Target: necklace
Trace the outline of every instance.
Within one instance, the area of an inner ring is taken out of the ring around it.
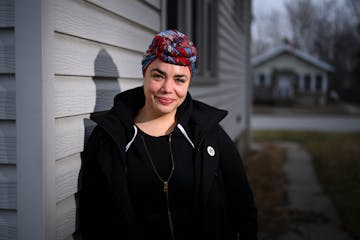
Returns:
[[[162,182],[163,186],[163,190],[165,193],[168,192],[169,188],[169,182],[171,179],[173,175],[174,171],[174,159],[172,151],[171,142],[171,133],[169,136],[169,140],[168,140],[170,152],[171,164],[171,170],[169,175],[167,179],[165,180],[162,178],[157,169],[151,156],[148,148],[144,138],[145,137],[141,136],[144,146],[146,154],[148,157],[152,166],[152,168],[154,172],[158,179]]]
[[[173,240],[175,239],[174,234],[174,229],[173,225],[171,212],[170,208],[168,190],[169,192],[169,182],[171,179],[174,173],[174,167],[175,169],[174,161],[173,152],[172,154],[171,137],[172,136],[170,133],[168,141],[170,153],[171,163],[171,170],[169,175],[167,179],[165,180],[162,178],[157,169],[151,156],[143,135],[141,135],[142,140],[145,150],[146,154],[150,161],[153,170],[158,179],[162,182],[163,186],[163,190],[165,194],[166,199],[167,209],[169,224],[171,235],[171,239]]]

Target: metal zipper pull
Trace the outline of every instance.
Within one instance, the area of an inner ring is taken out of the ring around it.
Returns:
[[[166,181],[164,181],[163,185],[164,183],[164,187],[163,190],[166,194],[168,191],[168,182]]]

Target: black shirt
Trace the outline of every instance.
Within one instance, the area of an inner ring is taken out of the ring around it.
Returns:
[[[192,158],[193,154],[193,150],[189,143],[180,144],[180,141],[187,141],[180,131],[176,129],[171,135],[171,144],[169,141],[170,135],[166,135],[158,137],[151,136],[141,131],[140,131],[133,144],[130,148],[127,155],[128,183],[129,191],[139,229],[139,235],[141,239],[171,239],[167,203],[162,181],[158,177],[154,169],[155,168],[163,180],[167,180],[171,171],[172,164],[170,152],[172,152],[174,161],[174,170],[173,175],[169,181],[169,188],[168,192],[169,200],[169,206],[173,223],[175,239],[190,239],[193,234],[193,217],[194,195],[194,167]],[[187,156],[180,159],[175,156]],[[150,158],[148,155],[144,145],[146,145]],[[150,163],[152,159],[154,166]]]

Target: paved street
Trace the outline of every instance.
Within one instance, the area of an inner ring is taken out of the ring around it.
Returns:
[[[352,131],[360,131],[360,116],[335,116],[313,115],[278,115],[260,114],[256,114],[251,116],[251,126],[253,129],[260,130],[268,129],[269,130],[306,130],[329,131],[343,131],[347,132]]]

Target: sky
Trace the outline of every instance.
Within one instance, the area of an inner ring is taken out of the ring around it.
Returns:
[[[278,12],[282,15],[283,19],[287,19],[286,11],[284,5],[284,3],[290,1],[290,2],[295,0],[254,0],[252,1],[253,7],[253,15],[254,17],[252,25],[252,35],[255,39],[256,38],[258,37],[256,32],[255,29],[258,22],[256,21],[263,15],[269,14],[272,10],[280,11]],[[283,24],[281,27],[283,34],[284,35],[288,36],[290,35],[290,31],[285,21],[281,24]]]
[[[261,12],[267,12],[271,9],[275,9],[280,11],[285,12],[284,3],[285,1],[289,1],[287,0],[253,0],[253,12],[256,17],[257,14],[261,14]]]
[[[264,31],[263,24],[259,24],[259,19],[262,16],[268,15],[274,10],[278,11],[280,15],[280,36],[285,37],[291,38],[291,33],[290,28],[288,25],[288,18],[285,7],[285,2],[293,3],[299,0],[252,0],[253,21],[252,24],[252,38],[255,39],[264,38],[264,36],[259,36],[258,37],[259,33],[263,35]],[[347,0],[336,0],[335,3],[337,3],[340,8]],[[312,0],[313,3],[319,3],[326,0]],[[356,20],[356,18],[353,19]]]

